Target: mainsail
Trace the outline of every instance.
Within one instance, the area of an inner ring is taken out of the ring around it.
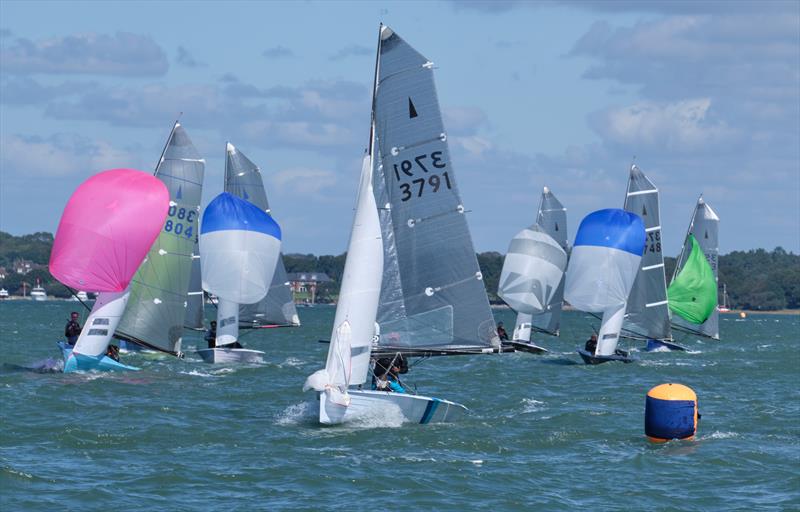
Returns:
[[[626,312],[626,329],[634,335],[659,340],[667,340],[672,338],[669,316],[662,246],[658,189],[636,165],[632,165],[630,171],[624,209],[641,217],[644,223],[646,234],[645,248],[638,273],[629,297]]]
[[[614,355],[622,326],[627,299],[638,271],[645,242],[645,231],[643,223],[638,215],[619,209],[606,209],[591,213],[582,220],[577,233],[565,281],[565,298],[573,306],[581,311],[603,313],[595,355],[604,356]]]
[[[377,349],[388,352],[423,352],[430,350],[442,353],[489,350],[499,347],[499,341],[457,187],[433,78],[433,64],[386,26],[381,29],[377,68],[377,84],[374,104],[376,157],[373,162],[374,186],[384,244],[384,260],[382,288],[377,318],[381,330]]]
[[[569,248],[567,222],[566,209],[546,185],[543,189],[536,222],[551,238],[557,242],[568,256]],[[550,307],[542,313],[531,318],[532,327],[537,330],[552,335],[559,335],[560,321],[563,303],[564,287],[564,278],[561,282],[552,296],[549,303]]]
[[[239,321],[243,326],[257,326],[269,324],[276,325],[299,326],[300,322],[294,302],[283,259],[282,253],[277,264],[269,292],[264,299],[255,304],[240,305]],[[260,169],[232,144],[228,143],[226,149],[225,183],[224,187],[225,191],[250,202],[266,212],[271,213],[263,182]]]
[[[690,234],[695,240],[697,245],[707,261],[712,271],[715,285],[713,300],[716,307],[717,299],[716,285],[718,278],[718,238],[719,218],[712,208],[705,202],[701,196],[698,200],[687,234],[686,240],[679,256],[671,284],[676,280],[678,275],[692,255],[693,244],[690,238]],[[701,335],[715,339],[719,339],[719,313],[715,306],[708,318],[698,326],[681,318],[673,318],[673,324],[677,327]]]
[[[190,279],[198,232],[198,222],[205,162],[200,156],[180,123],[176,122],[171,132],[154,174],[166,185],[170,195],[168,216],[162,230],[133,279],[130,299],[124,315],[117,330],[118,337],[155,349],[177,355],[180,351],[185,318],[188,304]]]
[[[189,284],[186,316],[184,322],[184,327],[195,330],[203,330],[205,326],[205,318],[204,309],[205,295],[202,289],[201,280],[201,271],[199,249],[198,243],[196,240],[193,250],[193,258]]]

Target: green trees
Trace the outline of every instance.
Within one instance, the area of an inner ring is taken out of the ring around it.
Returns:
[[[771,251],[757,249],[746,251],[735,251],[719,257],[719,302],[722,302],[722,283],[727,284],[729,306],[736,308],[755,310],[800,309],[800,256],[778,247]],[[49,295],[68,296],[67,290],[53,278],[46,269],[53,241],[53,234],[44,232],[15,236],[0,231],[0,267],[5,267],[7,272],[6,278],[0,281],[0,287],[6,288],[10,293],[21,295],[22,282],[27,283],[28,293],[38,277]],[[287,272],[325,272],[334,282],[321,285],[317,295],[332,298],[337,294],[343,271],[346,254],[317,256],[310,254],[285,254],[284,259]],[[497,252],[484,252],[477,255],[490,302],[500,302],[496,294],[504,256]],[[24,259],[42,267],[24,275],[14,273],[13,263],[18,259]],[[675,264],[675,258],[664,258],[667,281],[671,277]]]

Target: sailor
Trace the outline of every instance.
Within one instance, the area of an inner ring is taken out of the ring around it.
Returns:
[[[590,354],[594,354],[596,350],[597,346],[597,336],[596,334],[592,334],[590,338],[586,341],[585,348],[586,352],[589,352]]]
[[[67,342],[70,346],[74,346],[80,334],[82,329],[78,321],[78,312],[72,311],[70,317],[70,319],[67,323],[65,327],[65,335]]]
[[[211,321],[209,329],[206,332],[204,338],[207,342],[210,349],[216,347],[217,325],[217,321]]]
[[[106,353],[106,357],[107,356],[117,362],[119,362],[119,349],[120,348],[115,345],[108,345]]]
[[[399,381],[399,374],[404,373],[403,368],[403,364],[402,357],[399,362],[396,357],[394,360],[387,358],[376,360],[373,371],[373,389],[384,391],[402,393],[406,393],[405,389]],[[405,371],[407,372],[407,366]]]
[[[501,341],[506,341],[509,339],[506,331],[503,326],[503,322],[499,322],[497,325],[497,333]]]

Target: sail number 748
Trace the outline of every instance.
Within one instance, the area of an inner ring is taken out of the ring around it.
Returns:
[[[451,181],[447,171],[443,172],[441,175],[431,172],[428,166],[437,169],[442,169],[446,167],[446,163],[442,160],[442,151],[434,151],[430,155],[424,154],[413,157],[413,164],[411,160],[404,160],[398,164],[393,165],[394,173],[397,181],[400,182],[402,174],[408,177],[415,177],[415,171],[419,172],[420,170],[424,173],[422,176],[405,183],[400,183],[401,197],[401,201],[405,202],[415,196],[420,198],[426,189],[434,194],[439,191],[443,184],[448,189],[452,188]]]

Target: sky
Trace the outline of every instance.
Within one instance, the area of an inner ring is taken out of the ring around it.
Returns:
[[[40,2],[0,1],[0,230],[18,235],[38,231],[54,232],[67,199],[81,181],[104,169],[126,167],[152,171],[177,116],[206,161],[204,204],[222,191],[225,143],[230,141],[262,169],[273,215],[282,227],[284,253],[338,254],[346,251],[362,154],[368,142],[371,87],[379,22],[387,24],[435,64],[435,77],[456,176],[477,251],[506,251],[512,235],[534,222],[542,186],[548,186],[568,209],[570,237],[585,214],[600,208],[622,207],[630,164],[634,161],[660,189],[665,255],[677,255],[699,194],[720,215],[720,252],[779,246],[800,253],[800,2],[606,1],[254,2]]]

